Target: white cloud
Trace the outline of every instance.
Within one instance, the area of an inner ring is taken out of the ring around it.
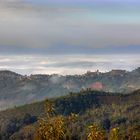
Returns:
[[[94,71],[98,69],[103,72],[108,71],[112,69],[122,69],[131,70],[136,68],[140,66],[140,59],[139,55],[126,55],[122,54],[124,55],[87,55],[85,58],[85,55],[62,55],[38,56],[31,56],[33,57],[27,56],[0,56],[0,68],[1,70],[5,69],[14,71],[21,74],[53,74],[55,73],[64,75],[67,74],[80,74],[84,73],[89,70]]]

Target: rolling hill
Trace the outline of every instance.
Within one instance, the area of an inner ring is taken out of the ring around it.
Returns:
[[[106,119],[110,121],[110,127],[117,126],[122,127],[122,129],[127,130],[130,126],[135,125],[139,125],[140,123],[140,110],[139,112],[140,104],[140,90],[138,90],[130,94],[126,94],[110,93],[106,92],[92,91],[88,89],[89,90],[82,91],[79,93],[70,93],[69,95],[57,98],[53,98],[50,100],[54,103],[55,107],[56,113],[59,114],[66,116],[72,114],[70,113],[74,113],[79,114],[78,120],[79,120],[75,127],[76,129],[75,131],[73,135],[77,134],[78,136],[79,137],[83,135],[84,128],[88,125],[95,123],[102,125],[102,122]],[[27,140],[32,140],[33,134],[35,133],[35,129],[37,126],[37,118],[45,116],[44,111],[44,101],[40,102],[39,102],[14,108],[15,109],[10,109],[3,111],[0,112],[0,135],[2,140],[12,139],[17,140],[22,140],[23,138]]]
[[[45,98],[59,97],[63,95],[67,95],[70,92],[77,92],[81,90],[81,89],[85,89],[89,88],[93,90],[96,90],[110,92],[118,92],[122,93],[123,92],[124,94],[139,89],[140,83],[140,68],[139,68],[129,72],[128,72],[124,70],[113,70],[109,72],[103,73],[102,73],[98,71],[94,72],[90,72],[90,71],[82,75],[68,75],[64,76],[55,74],[51,75],[35,75],[25,76],[9,71],[0,71],[0,110],[6,109],[9,108],[16,106],[34,102],[37,101],[43,100]]]

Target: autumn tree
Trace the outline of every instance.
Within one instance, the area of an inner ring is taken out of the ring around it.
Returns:
[[[109,138],[109,140],[120,140],[119,132],[119,128],[117,126],[116,128],[112,128],[110,131]]]
[[[88,128],[87,136],[87,140],[105,140],[106,139],[104,131],[99,128],[98,126],[93,124],[94,125],[90,125]]]
[[[53,103],[48,100],[46,100],[45,103],[45,109],[46,117],[44,118],[39,119],[38,124],[39,122],[39,128],[38,126],[37,134],[35,136],[35,140],[61,140],[63,138],[64,134],[64,118],[61,116],[55,116],[55,112],[54,108]]]
[[[77,126],[78,116],[77,114],[71,113],[69,116],[65,117],[65,128],[68,128],[66,129],[65,138],[67,140],[71,140],[72,139],[77,140],[79,137],[77,130]]]
[[[45,105],[44,106],[45,110],[46,118],[50,119],[51,117],[55,116],[55,111],[53,102],[47,99],[45,101]]]
[[[57,140],[55,139],[60,140],[63,138],[64,134],[64,121],[62,116],[58,116],[56,117],[50,118],[50,119],[46,121],[47,120],[43,119],[39,120],[39,126],[38,133],[41,139],[42,140]]]

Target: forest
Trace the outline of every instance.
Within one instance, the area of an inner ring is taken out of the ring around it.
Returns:
[[[90,89],[82,90],[78,93],[69,93],[69,95],[57,98],[47,99],[44,101],[18,107],[0,112],[0,135],[2,140],[24,140],[22,139],[29,140],[139,140],[140,138],[140,89],[130,94],[111,93],[100,91],[94,91]]]

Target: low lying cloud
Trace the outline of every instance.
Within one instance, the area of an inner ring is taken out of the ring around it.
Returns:
[[[35,74],[55,74],[53,73],[65,75],[68,74],[80,74],[84,73],[89,70],[94,71],[98,69],[103,72],[108,71],[112,69],[122,69],[131,70],[136,68],[140,66],[140,56],[138,55],[127,55],[124,54],[120,55],[58,55],[38,56],[0,56],[0,69],[3,70],[8,69],[6,70],[11,70],[24,75]],[[56,82],[59,77],[55,76],[54,77],[51,82]]]

